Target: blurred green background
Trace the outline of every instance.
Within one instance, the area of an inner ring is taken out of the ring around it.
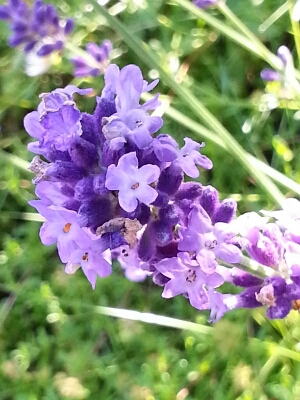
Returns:
[[[230,313],[201,334],[185,329],[184,320],[207,326],[208,313],[200,313],[191,307],[186,299],[180,297],[168,300],[161,299],[161,289],[148,280],[143,283],[133,283],[126,280],[117,264],[113,276],[98,281],[94,292],[80,270],[73,277],[65,274],[54,247],[45,247],[40,243],[38,234],[40,226],[37,215],[26,203],[35,196],[27,163],[32,157],[25,147],[29,140],[23,128],[23,117],[39,103],[38,94],[72,83],[72,71],[69,62],[58,60],[47,74],[34,78],[25,76],[23,54],[16,49],[9,48],[6,43],[9,32],[7,24],[0,22],[0,120],[0,265],[0,400],[57,400],[61,399],[120,400],[279,400],[300,399],[300,318],[295,310],[283,321],[267,321],[263,310],[238,310]],[[259,74],[266,63],[220,34],[175,2],[158,0],[101,1],[126,27],[129,33],[145,42],[154,53],[158,64],[178,82],[198,97],[247,151],[300,183],[298,122],[294,117],[298,102],[280,102],[278,107],[271,111],[265,106],[266,87]],[[223,152],[213,141],[206,140],[205,154],[214,161],[214,170],[201,173],[200,182],[216,186],[222,198],[230,196],[238,200],[240,213],[274,206],[274,204],[231,154]],[[114,44],[113,61],[121,67],[132,62],[140,66],[146,79],[154,79],[158,72],[142,60],[140,55],[129,48],[121,35],[108,25],[95,3],[55,1],[61,15],[76,18],[76,30],[71,40],[78,46],[92,40],[97,43],[108,37]],[[285,13],[262,33],[259,28],[283,3],[278,0],[228,0],[227,5],[274,53],[281,44],[288,46],[297,58],[289,14]],[[183,320],[179,329],[104,316],[99,312],[98,305],[154,313]],[[190,136],[199,141],[204,139],[166,115],[163,132],[169,133],[182,143],[183,137]],[[196,119],[187,102],[181,101],[162,80],[158,89],[174,108],[192,119]],[[98,94],[103,86],[103,77],[73,82],[83,87],[92,86]],[[81,110],[92,112],[96,99],[77,99]],[[217,9],[207,11],[218,19],[225,20]]]

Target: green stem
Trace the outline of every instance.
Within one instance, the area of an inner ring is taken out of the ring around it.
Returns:
[[[267,277],[279,275],[279,273],[275,270],[271,268],[261,264],[247,257],[244,256],[239,264],[235,264],[227,263],[222,260],[218,260],[220,264],[230,268],[234,268],[235,267],[245,272],[247,272],[256,277],[263,279]]]
[[[295,4],[295,1],[291,0],[289,0],[289,10],[291,25],[295,43],[296,47],[297,54],[298,60],[298,65],[299,67],[300,57],[300,32],[299,23],[298,21],[294,21],[292,17],[292,11]]]
[[[162,68],[156,57],[139,38],[131,34],[125,26],[111,15],[105,8],[100,6],[96,3],[94,3],[99,10],[101,14],[105,17],[109,24],[115,31],[119,33],[128,46],[147,64],[148,68],[153,68],[158,71],[163,82],[176,93],[181,100],[190,108],[199,119],[213,131],[220,136],[224,143],[226,148],[249,173],[274,202],[280,206],[284,197],[278,188],[266,175],[256,168],[249,161],[244,150],[239,144],[224,127],[207,109],[189,90],[178,84],[170,74]]]
[[[30,221],[39,222],[45,222],[45,218],[40,215],[40,214],[28,212],[6,211],[8,212],[1,211],[0,218],[3,219],[13,219]]]
[[[264,32],[272,25],[282,16],[289,10],[289,1],[287,1],[283,4],[260,25],[259,30],[260,32]]]
[[[257,53],[260,57],[266,61],[271,65],[276,68],[276,66],[280,68],[280,63],[275,55],[267,49],[264,45],[248,28],[230,9],[226,4],[226,3],[222,1],[218,3],[218,8],[221,13],[227,18],[227,20],[231,22],[233,26],[237,29],[255,45]]]
[[[202,334],[212,334],[213,328],[191,322],[173,318],[155,314],[149,313],[140,312],[126,309],[113,308],[109,307],[96,306],[92,308],[96,312],[103,315],[130,320],[159,325],[174,328],[188,330]]]
[[[215,18],[208,13],[192,4],[192,3],[186,0],[171,0],[190,12],[198,18],[200,18],[217,31],[239,45],[268,63],[273,68],[279,71],[282,71],[282,63],[280,59],[266,48],[262,42],[236,17],[226,5],[225,3],[220,2],[218,6],[220,11],[241,33],[237,32],[233,29],[229,27],[224,23]],[[300,80],[300,71],[295,70],[295,76]]]
[[[17,167],[25,171],[30,174],[32,174],[32,172],[28,170],[29,166],[29,163],[21,158],[19,157],[2,150],[0,150],[0,155],[2,159],[6,160]]]
[[[225,2],[219,2],[218,7],[220,11],[233,25],[237,29],[245,35],[256,47],[261,58],[268,62],[272,66],[276,69],[282,72],[282,63],[276,56],[267,49],[264,45],[244,24],[227,6]],[[290,0],[282,6],[281,12],[285,11],[289,8],[292,29],[296,46],[298,58],[298,64],[300,59],[300,34],[299,23],[295,21],[291,18],[292,8],[295,4],[294,0]],[[288,74],[285,78],[286,80],[296,92],[296,96],[299,97],[300,89],[299,83],[296,78],[300,79],[299,78],[299,71],[293,69],[293,74],[291,75]],[[277,59],[276,63],[272,65],[272,61],[275,61],[274,57],[276,57]]]
[[[175,109],[171,105],[168,108],[164,110],[164,115],[165,114],[178,123],[192,131],[197,135],[201,137],[201,139],[210,140],[222,149],[228,151],[228,149],[225,145],[223,140],[213,132],[197,122]],[[280,172],[245,151],[245,154],[249,162],[256,168],[287,189],[299,195],[300,197],[300,185]],[[143,94],[143,98],[150,99],[150,96],[147,94]]]
[[[197,7],[188,0],[171,0],[190,12],[198,18],[200,18],[216,30],[236,43],[267,62],[275,69],[281,69],[282,65],[278,57],[268,50],[250,30],[239,20],[223,2],[219,2],[218,8],[226,17],[242,34],[238,32],[234,29],[228,26],[223,22],[212,16],[207,12]]]

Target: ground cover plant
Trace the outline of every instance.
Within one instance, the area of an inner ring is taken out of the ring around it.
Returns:
[[[299,236],[298,232],[299,206],[298,124],[299,116],[299,2],[211,1],[103,2],[84,4],[58,2],[48,5],[40,1],[28,4],[18,0],[11,0],[0,8],[1,28],[1,156],[0,205],[1,346],[0,393],[2,399],[78,398],[133,399],[287,399],[299,397]]]

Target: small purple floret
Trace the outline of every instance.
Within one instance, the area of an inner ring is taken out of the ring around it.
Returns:
[[[96,43],[88,43],[86,46],[86,57],[77,56],[69,60],[74,64],[74,71],[73,73],[75,77],[85,77],[92,76],[94,77],[103,74],[108,65],[109,61],[109,55],[112,50],[112,43],[108,40],[104,40],[99,47]]]
[[[193,3],[198,7],[204,9],[209,7],[217,3],[220,0],[193,0]]]
[[[131,152],[121,157],[117,166],[113,165],[110,165],[107,171],[105,186],[110,190],[118,190],[118,198],[120,205],[125,211],[130,212],[134,211],[138,205],[138,201],[145,204],[150,204],[157,198],[157,191],[149,185],[158,179],[160,172],[159,167],[151,165],[145,165],[139,168],[138,167],[138,160],[135,153]]]

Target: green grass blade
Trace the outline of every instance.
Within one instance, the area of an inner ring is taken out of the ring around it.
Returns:
[[[185,0],[172,0],[172,2],[182,7],[194,15],[195,17],[200,18],[217,31],[248,51],[265,61],[272,67],[278,70],[282,69],[282,61],[266,47],[247,27],[230,9],[224,2],[219,2],[218,7],[219,10],[235,28],[241,32],[241,34],[234,29],[228,26],[223,22],[214,17],[204,10],[197,7],[189,1]],[[300,79],[300,71],[295,70],[296,79]],[[299,41],[298,37],[294,37]],[[294,31],[295,26],[294,24],[293,29]],[[284,8],[285,12],[286,8]]]
[[[217,31],[250,52],[269,63],[274,69],[281,69],[281,63],[277,56],[276,56],[266,48],[263,44],[231,11],[226,5],[225,3],[221,2],[218,6],[219,9],[228,20],[232,23],[235,28],[239,29],[240,33],[228,26],[223,22],[214,17],[209,13],[204,10],[197,7],[190,1],[186,0],[172,0],[172,2],[180,6],[191,13],[198,18],[200,18]]]
[[[151,313],[147,313],[141,312],[125,309],[114,308],[108,307],[97,306],[93,309],[98,313],[117,318],[125,319],[163,326],[179,329],[188,330],[199,333],[204,334],[212,334],[214,328],[187,321],[169,317],[155,314]]]
[[[27,172],[28,174],[32,174],[32,172],[28,169],[29,167],[29,163],[21,158],[15,155],[2,150],[1,148],[0,151],[0,155],[1,159],[7,161],[15,166],[20,169]]]
[[[182,113],[171,106],[164,110],[164,112],[166,115],[178,123],[187,128],[193,132],[202,139],[209,140],[214,143],[222,149],[228,151],[223,141],[214,133],[202,125]],[[264,162],[258,159],[254,156],[246,152],[245,153],[247,158],[249,162],[276,182],[286,189],[291,191],[296,194],[300,195],[300,185],[294,181]],[[149,96],[146,97],[149,99]]]

